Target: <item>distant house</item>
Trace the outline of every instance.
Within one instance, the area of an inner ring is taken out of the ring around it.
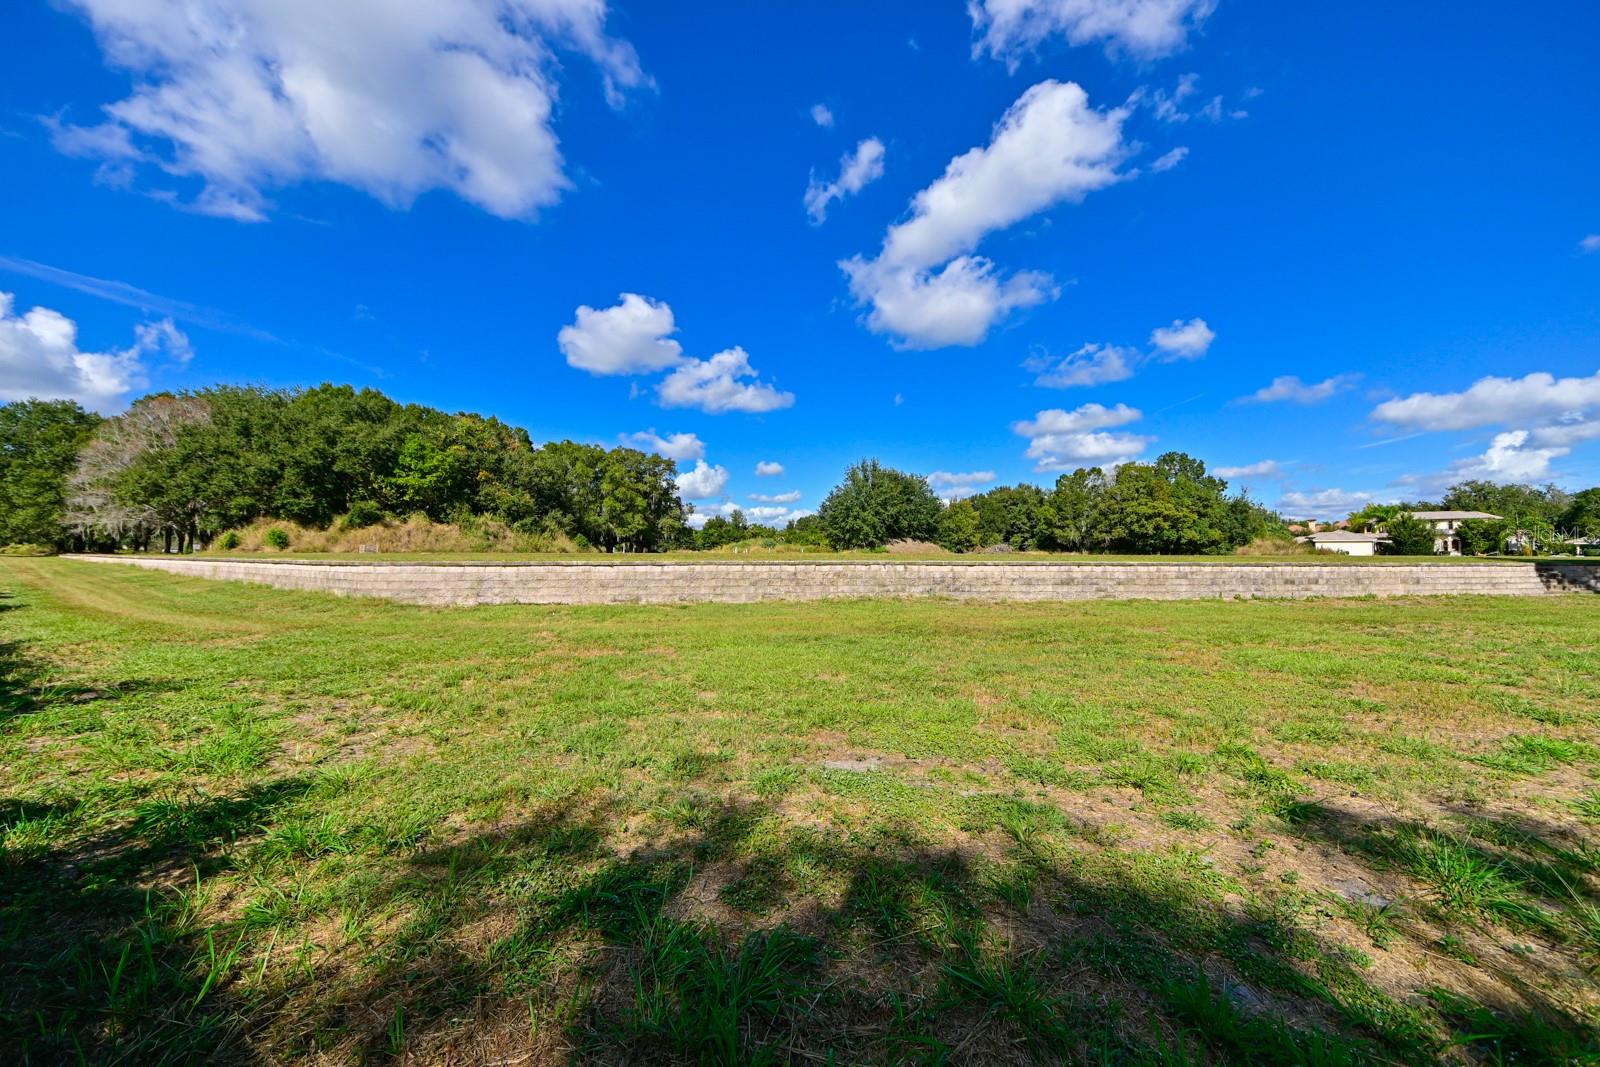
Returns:
[[[1378,546],[1388,542],[1388,538],[1381,534],[1343,530],[1327,530],[1296,538],[1297,542],[1310,544],[1316,549],[1357,556],[1372,556],[1377,554]]]
[[[1498,521],[1501,516],[1483,512],[1469,511],[1438,510],[1412,512],[1413,517],[1429,523],[1436,530],[1435,554],[1462,555],[1462,549],[1459,533],[1460,524],[1465,521],[1476,520]]]
[[[1564,543],[1572,547],[1573,554],[1581,556],[1600,553],[1600,537],[1581,537],[1568,538]]]

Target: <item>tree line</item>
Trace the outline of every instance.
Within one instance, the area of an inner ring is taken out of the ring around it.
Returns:
[[[5,493],[34,502],[26,520],[7,518],[0,543],[32,542],[60,547],[194,550],[229,529],[266,517],[324,528],[337,520],[353,526],[373,525],[389,515],[423,514],[437,523],[487,515],[520,531],[557,533],[604,550],[651,551],[678,544],[689,512],[678,496],[674,462],[642,451],[563,441],[534,446],[525,430],[482,416],[398,403],[376,390],[326,385],[297,391],[227,386],[142,397],[123,414],[103,421],[66,402],[8,404],[0,421],[0,454],[13,456],[0,471]]]
[[[711,517],[696,531],[687,522],[694,508],[680,500],[674,461],[638,450],[564,441],[534,445],[526,431],[490,417],[398,403],[376,390],[326,385],[290,390],[228,386],[142,397],[121,415],[104,419],[69,401],[29,400],[0,405],[0,545],[29,544],[58,548],[190,551],[210,544],[220,533],[263,519],[292,521],[308,527],[362,527],[417,513],[441,523],[491,517],[524,534],[561,536],[582,547],[613,551],[705,550],[757,539],[807,547],[871,549],[896,540],[927,541],[957,552],[990,549],[1186,554],[1224,554],[1263,538],[1290,538],[1280,517],[1209,472],[1203,462],[1179,451],[1110,469],[1084,468],[1060,475],[1052,487],[1004,485],[946,505],[922,478],[867,459],[851,466],[814,515],[792,521],[782,530],[747,522],[741,512]],[[1548,546],[1563,536],[1600,536],[1600,487],[1569,495],[1558,488],[1470,481],[1451,487],[1440,502],[1364,508],[1352,521],[1385,523],[1392,537],[1407,531],[1403,510],[1437,508],[1491,512],[1503,521],[1466,524],[1460,532],[1467,552],[1499,551],[1517,530]],[[1419,530],[1413,540],[1431,550],[1431,531]]]
[[[943,505],[924,479],[865,460],[851,467],[819,509],[816,522],[827,541],[837,548],[865,548],[900,539],[930,541],[957,552],[1002,546],[1015,550],[1189,554],[1226,553],[1262,537],[1288,537],[1280,518],[1242,493],[1229,495],[1226,481],[1207,473],[1204,462],[1180,452],[1167,452],[1151,463],[1126,463],[1111,471],[1085,467],[1059,477],[1051,490],[1028,484],[1000,487]]]

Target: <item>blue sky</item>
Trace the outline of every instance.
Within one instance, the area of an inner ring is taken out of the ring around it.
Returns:
[[[1570,2],[1524,12],[1489,3],[1329,6],[1198,0],[996,0],[900,3],[643,4],[597,0],[464,0],[435,4],[16,0],[0,20],[0,288],[0,396],[65,395],[113,412],[143,391],[225,382],[372,385],[402,400],[493,413],[536,437],[667,442],[702,515],[741,506],[774,521],[816,506],[848,462],[863,456],[932,475],[947,494],[1180,449],[1200,457],[1292,515],[1340,515],[1363,500],[1426,497],[1463,476],[1587,486],[1600,480],[1600,90],[1592,69],[1600,6]]]

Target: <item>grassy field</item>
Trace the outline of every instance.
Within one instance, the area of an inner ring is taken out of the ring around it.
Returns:
[[[0,1062],[831,1063],[1582,1063],[1600,1058],[1600,599],[1588,597],[1291,602],[983,604],[938,601],[671,607],[419,609],[50,560],[0,561]]]

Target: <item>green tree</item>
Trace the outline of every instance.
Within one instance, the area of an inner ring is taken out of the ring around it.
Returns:
[[[936,534],[941,505],[924,478],[884,467],[876,459],[868,459],[849,467],[842,483],[831,491],[819,510],[820,521],[830,544],[839,549],[875,547],[897,539],[931,540]]]
[[[945,549],[956,552],[968,552],[983,546],[984,542],[981,531],[981,520],[978,508],[969,500],[959,500],[951,503],[940,513],[937,531],[937,542]]]
[[[1101,518],[1108,481],[1101,468],[1079,468],[1072,473],[1059,476],[1042,512],[1041,519],[1043,539],[1048,546],[1073,551],[1089,551],[1100,546]]]
[[[0,546],[25,543],[67,548],[68,538],[64,524],[70,476],[76,466],[77,454],[102,419],[73,402],[31,399],[0,405]]]
[[[1559,520],[1560,528],[1571,535],[1586,537],[1600,537],[1600,487],[1585,489],[1572,495]]]
[[[1468,555],[1481,555],[1501,551],[1508,531],[1507,524],[1503,520],[1465,520],[1458,524],[1457,533],[1463,554]]]
[[[1038,547],[1042,539],[1045,517],[1046,494],[1038,487],[1027,483],[1014,486],[1000,486],[969,498],[979,517],[979,537],[983,545],[1006,544],[1023,551]]]
[[[1220,553],[1237,546],[1231,539],[1225,481],[1207,474],[1203,463],[1183,453],[1172,452],[1161,455],[1153,464],[1131,463],[1120,466],[1104,493],[1098,520],[1099,528],[1110,548],[1137,553]]]
[[[1411,556],[1434,554],[1437,534],[1431,524],[1415,517],[1408,510],[1394,515],[1385,525],[1384,530],[1389,538],[1389,550],[1392,554]]]
[[[1441,508],[1449,510],[1474,510],[1500,516],[1524,527],[1531,523],[1543,522],[1552,525],[1558,522],[1569,502],[1568,494],[1553,484],[1540,487],[1520,483],[1502,484],[1481,480],[1469,480],[1449,487],[1441,502]]]

